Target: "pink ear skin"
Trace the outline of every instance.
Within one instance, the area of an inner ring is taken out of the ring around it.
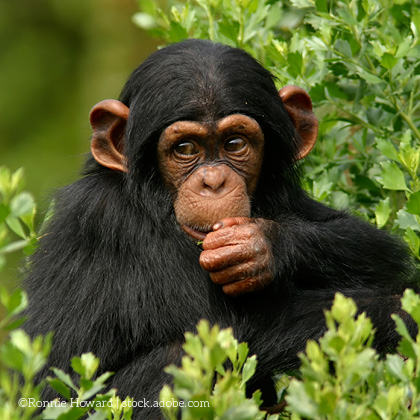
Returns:
[[[312,102],[307,92],[296,86],[291,85],[283,87],[279,92],[279,95],[291,120],[297,131],[302,139],[302,143],[296,160],[299,160],[307,156],[314,146],[317,138],[318,130],[318,122],[312,110]]]
[[[124,133],[129,114],[129,108],[121,102],[116,100],[104,100],[93,107],[90,114],[90,121],[93,132],[91,143],[91,152],[96,161],[102,165],[111,169],[123,172],[128,172],[125,158],[123,154],[124,144]]]

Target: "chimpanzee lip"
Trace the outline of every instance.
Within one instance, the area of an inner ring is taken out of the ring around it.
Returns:
[[[205,227],[193,227],[186,225],[181,225],[182,229],[188,234],[196,239],[200,240],[204,240],[206,236],[206,235],[212,230]]]

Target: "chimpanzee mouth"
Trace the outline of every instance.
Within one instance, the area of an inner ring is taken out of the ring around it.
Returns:
[[[212,227],[203,226],[205,227],[196,226],[192,227],[187,225],[182,225],[181,228],[189,235],[196,239],[200,240],[204,240],[207,234],[212,231]]]

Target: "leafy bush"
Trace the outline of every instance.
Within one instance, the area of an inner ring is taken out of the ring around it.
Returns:
[[[255,392],[252,399],[247,399],[245,393],[245,384],[253,375],[257,364],[255,355],[248,358],[248,347],[246,343],[238,343],[234,338],[231,329],[220,330],[216,325],[211,330],[207,321],[201,321],[197,327],[198,334],[186,333],[185,337],[186,341],[183,347],[186,354],[182,360],[182,367],[169,366],[166,371],[175,377],[173,391],[167,384],[160,393],[161,400],[175,402],[169,407],[163,409],[166,418],[170,420],[176,420],[180,401],[197,403],[196,406],[186,407],[181,411],[183,420],[203,419],[211,419],[254,420],[266,418],[264,413],[258,409],[261,404],[260,391]],[[231,369],[226,369],[225,365],[228,360],[231,365]],[[218,376],[214,385],[215,371]]]
[[[337,294],[331,311],[325,312],[328,330],[318,343],[309,340],[305,354],[301,355],[302,365],[300,371],[302,376],[300,380],[292,379],[286,399],[289,405],[287,409],[292,413],[291,419],[307,418],[312,419],[413,419],[418,418],[420,411],[420,384],[418,375],[420,368],[420,334],[413,340],[401,318],[397,314],[393,316],[402,339],[399,346],[400,355],[392,354],[383,359],[370,347],[374,334],[370,320],[363,314],[354,319],[357,308],[352,300]],[[408,289],[402,299],[402,306],[420,326],[420,297]]]
[[[23,176],[23,170],[19,170],[12,174],[6,167],[0,167],[0,270],[4,267],[6,256],[9,253],[22,249],[26,255],[31,253],[36,243],[36,235],[34,225],[34,221],[36,210],[35,202],[31,194],[23,190],[24,183]]]
[[[0,419],[5,420],[18,420],[33,419],[42,409],[42,418],[74,420],[81,419],[88,413],[92,414],[91,419],[96,420],[114,419],[131,420],[132,408],[129,403],[130,398],[122,402],[116,395],[115,390],[110,391],[103,395],[98,393],[105,388],[105,383],[111,374],[107,373],[93,380],[95,373],[99,366],[99,360],[93,355],[89,353],[72,359],[71,364],[73,369],[79,377],[77,386],[69,375],[58,369],[53,369],[55,376],[48,378],[48,384],[62,396],[49,404],[42,400],[41,392],[46,383],[34,385],[34,377],[46,363],[51,348],[52,334],[48,335],[44,338],[40,336],[31,341],[23,330],[16,328],[22,320],[16,321],[15,317],[26,307],[26,295],[19,290],[11,294],[3,287],[0,291],[0,300],[6,311],[6,315],[0,323],[0,331],[11,330],[9,339],[0,345]]]
[[[0,418],[6,420],[21,420],[32,419],[37,407],[27,407],[20,401],[38,401],[40,397],[41,385],[35,386],[33,382],[34,375],[45,365],[51,344],[51,335],[45,338],[39,337],[32,342],[22,330],[14,330],[20,322],[13,319],[26,305],[26,296],[20,291],[10,294],[3,287],[0,291],[0,300],[6,311],[6,315],[0,323],[0,331],[2,332],[13,329],[8,340],[0,345]]]
[[[6,287],[0,286],[0,312],[3,316],[0,321],[0,420],[22,420],[34,418],[43,406],[41,392],[46,383],[34,384],[35,375],[45,366],[51,348],[52,334],[31,340],[25,332],[18,328],[25,319],[18,317],[28,304],[26,294],[19,289],[10,293]],[[116,419],[131,420],[132,408],[129,403],[130,399],[121,402],[114,389],[103,395],[98,393],[105,388],[105,383],[111,374],[107,373],[93,379],[95,373],[99,366],[99,361],[92,353],[72,358],[71,365],[79,379],[76,385],[69,375],[58,369],[52,369],[56,377],[48,379],[49,385],[61,395],[61,399],[54,402],[42,412],[42,418],[55,419],[77,420],[89,413],[95,413],[90,417],[95,420]],[[22,169],[12,173],[6,167],[0,167],[0,272],[3,268],[7,254],[20,249],[27,255],[34,251],[37,240],[34,225],[36,206],[31,194],[23,190],[24,181]]]
[[[332,2],[325,0],[294,0],[281,2],[273,0],[192,0],[185,3],[177,0],[168,0],[168,7],[163,11],[156,0],[139,0],[141,11],[133,17],[135,23],[167,42],[176,42],[189,37],[206,38],[245,49],[278,77],[278,85],[296,84],[306,89],[310,94],[320,121],[319,141],[308,164],[307,189],[316,198],[334,207],[353,207],[363,217],[404,237],[415,255],[420,258],[420,180],[418,173],[420,154],[420,42],[420,9],[416,0],[402,0],[395,2],[388,0],[347,0]]]

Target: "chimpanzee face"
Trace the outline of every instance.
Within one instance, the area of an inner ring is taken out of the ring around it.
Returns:
[[[234,111],[231,115],[218,119],[180,120],[169,124],[158,136],[156,146],[157,160],[161,177],[172,198],[172,202],[177,221],[183,230],[196,239],[203,239],[216,223],[224,218],[235,217],[250,217],[252,199],[257,189],[264,157],[264,152],[270,139],[266,138],[260,125],[254,118]],[[114,100],[105,100],[95,106],[90,115],[93,132],[91,148],[92,154],[98,163],[111,169],[125,173],[129,172],[127,158],[124,152],[126,140],[125,130],[131,111],[124,103]],[[287,113],[300,138],[299,150],[294,159],[300,159],[307,155],[314,145],[317,134],[317,121],[313,114],[310,98],[303,90],[295,86],[286,86],[280,90],[279,95]],[[275,141],[284,141],[283,137]]]
[[[197,239],[203,239],[215,223],[223,218],[241,216],[250,218],[251,198],[256,188],[263,158],[264,136],[259,124],[253,119],[245,115],[235,114],[214,122],[179,121],[172,124],[163,131],[158,144],[158,155],[160,171],[172,195],[174,208],[178,223],[187,233]]]

